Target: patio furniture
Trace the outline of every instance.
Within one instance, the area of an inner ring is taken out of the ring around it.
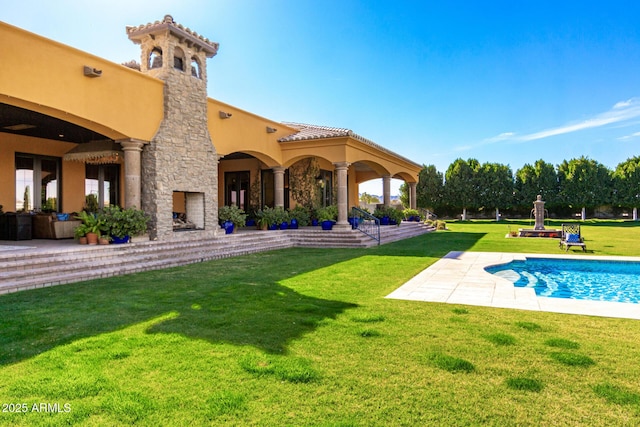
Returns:
[[[55,214],[39,214],[33,216],[33,239],[65,239],[74,237],[74,229],[82,222],[78,220],[68,220],[60,221]]]
[[[583,252],[586,252],[586,245],[581,235],[580,226],[579,224],[562,224],[562,230],[561,239],[559,245],[562,249],[564,247],[565,251],[568,251],[570,247],[575,246],[582,248]]]
[[[21,240],[32,240],[32,222],[30,214],[12,213],[5,213],[0,216],[0,240],[12,240],[16,241]]]

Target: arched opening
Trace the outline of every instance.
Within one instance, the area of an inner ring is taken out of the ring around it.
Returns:
[[[174,69],[176,69],[182,71],[184,71],[184,52],[178,47],[177,46],[174,50],[174,65],[173,63]]]
[[[158,47],[154,47],[150,54],[149,59],[149,69],[153,69],[162,68],[163,60],[163,56],[162,51],[163,50]]]
[[[201,79],[202,78],[201,73],[200,65],[197,59],[198,58],[193,57],[191,60],[191,75],[196,78]]]

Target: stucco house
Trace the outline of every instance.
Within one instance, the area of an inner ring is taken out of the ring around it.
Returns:
[[[319,205],[337,204],[339,212],[338,226],[346,226],[349,207],[358,205],[358,184],[376,178],[383,178],[384,204],[390,204],[390,178],[404,179],[410,189],[411,207],[415,207],[415,189],[421,166],[347,129],[276,121],[256,115],[207,96],[207,60],[217,55],[218,44],[177,23],[168,14],[162,21],[126,28],[126,36],[141,49],[139,69],[115,63],[0,22],[0,203],[6,212],[51,210],[61,212],[76,212],[82,210],[90,194],[100,206],[112,204],[141,208],[151,216],[150,237],[156,239],[182,239],[189,233],[177,233],[173,218],[178,212],[196,226],[190,232],[213,236],[219,232],[217,214],[219,206],[235,204],[246,210],[252,207],[273,206],[292,207],[299,203],[291,187],[302,174],[315,183]]]

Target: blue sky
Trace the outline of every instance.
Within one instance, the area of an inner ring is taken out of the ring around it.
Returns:
[[[122,1],[92,2],[70,0],[44,1],[23,0],[1,4],[0,20],[119,63],[139,58],[139,48],[127,39],[124,27],[159,20],[168,12],[178,22],[221,44],[218,55],[208,61],[208,95],[271,119],[348,128],[420,164],[434,164],[442,173],[458,157],[508,164],[513,171],[540,158],[554,164],[584,155],[612,168],[640,151],[640,1],[420,1],[338,0]],[[360,186],[362,191],[381,195],[381,183]],[[391,192],[395,193],[400,182],[394,182]]]

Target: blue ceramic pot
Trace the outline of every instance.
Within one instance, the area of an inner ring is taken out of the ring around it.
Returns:
[[[334,221],[328,220],[325,220],[324,222],[323,220],[321,224],[322,230],[332,230],[333,224],[334,226]]]

